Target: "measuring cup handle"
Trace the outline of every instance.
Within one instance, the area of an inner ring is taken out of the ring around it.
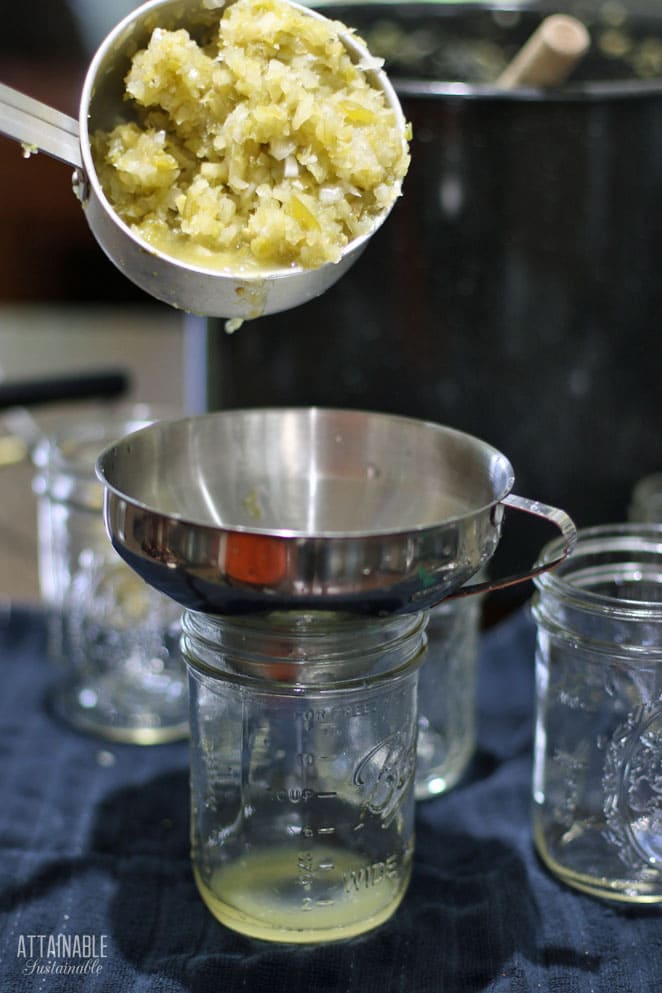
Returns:
[[[565,560],[575,547],[577,536],[576,526],[567,513],[560,509],[534,500],[530,500],[510,493],[499,504],[547,520],[561,531],[563,543],[559,554],[552,558],[537,562],[529,570],[514,574],[503,579],[489,580],[479,583],[466,585],[449,595],[448,599],[489,592],[519,584],[556,567]]]
[[[73,118],[4,84],[0,84],[0,133],[23,144],[27,157],[35,150],[41,151],[80,170],[82,165],[78,122]]]

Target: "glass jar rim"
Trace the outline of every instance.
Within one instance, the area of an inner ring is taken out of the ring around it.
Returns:
[[[107,407],[84,420],[68,418],[66,422],[42,437],[35,446],[32,456],[33,465],[44,474],[62,474],[96,479],[94,470],[97,456],[104,447],[118,438],[137,430],[156,420],[175,415],[173,409],[163,406],[137,402]]]
[[[619,562],[636,570],[639,565],[646,572],[646,557],[651,562],[659,560],[660,586],[662,590],[662,524],[629,522],[600,525],[579,529],[575,549],[557,568],[534,577],[534,584],[539,594],[549,595],[584,610],[599,613],[608,612],[611,617],[632,620],[662,620],[662,601],[639,598],[617,597],[595,591],[575,581],[581,575],[587,580],[591,575],[607,578],[608,562],[599,571],[596,564],[591,568],[585,560],[611,554],[615,558],[610,568],[613,573],[619,572]],[[554,539],[542,549],[536,567],[541,566],[559,554],[562,539]],[[583,558],[585,562],[580,570],[578,564]]]
[[[423,660],[426,643],[427,611],[382,617],[326,611],[279,612],[280,628],[270,622],[274,615],[215,616],[186,609],[182,617],[182,652],[188,665],[211,678],[291,693],[316,687],[328,692],[362,684],[366,686],[395,679],[417,668]],[[308,640],[305,654],[279,652],[276,643],[280,637],[285,644],[290,639]],[[313,622],[307,630],[296,627],[296,618],[309,617]],[[342,635],[341,643],[328,646],[320,645],[326,639],[336,639]],[[260,639],[268,639],[269,650],[262,650]],[[362,641],[361,634],[372,634],[369,644]],[[290,614],[292,626],[287,626],[285,614]],[[389,635],[383,637],[385,629],[390,629]]]

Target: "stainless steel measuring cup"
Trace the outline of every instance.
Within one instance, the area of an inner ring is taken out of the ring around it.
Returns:
[[[130,280],[151,295],[179,309],[212,317],[245,319],[291,309],[322,294],[340,278],[360,256],[370,238],[388,216],[391,206],[376,218],[371,231],[348,242],[340,260],[311,270],[298,266],[239,275],[207,269],[164,255],[134,233],[116,213],[100,186],[90,148],[90,136],[98,129],[109,129],[131,116],[124,95],[124,81],[133,53],[147,44],[153,28],[173,29],[183,27],[199,42],[219,19],[222,5],[215,0],[150,0],[118,23],[99,47],[86,74],[77,120],[0,83],[0,133],[23,143],[26,155],[40,150],[75,167],[73,188],[82,205],[92,233],[107,256]],[[376,67],[365,71],[375,87],[382,90],[389,107],[394,111],[404,139],[405,121],[397,96],[385,74]],[[353,61],[368,64],[371,57],[366,48],[348,31],[340,36]],[[292,5],[309,16],[324,20],[323,15],[292,2]]]

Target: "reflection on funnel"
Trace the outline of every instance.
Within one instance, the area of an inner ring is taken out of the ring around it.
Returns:
[[[426,609],[459,588],[489,560],[500,538],[503,508],[507,503],[546,518],[563,530],[566,556],[574,539],[574,526],[563,512],[512,495],[513,473],[508,459],[483,441],[445,426],[393,415],[314,408],[233,410],[154,424],[107,449],[96,464],[105,488],[105,520],[115,548],[143,579],[188,608],[218,615],[282,609],[327,609],[382,614]],[[529,572],[504,581],[510,583],[530,577]]]

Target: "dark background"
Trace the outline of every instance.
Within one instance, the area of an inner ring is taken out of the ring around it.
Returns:
[[[392,73],[414,132],[411,167],[402,198],[353,270],[320,299],[287,313],[257,320],[228,337],[221,322],[209,322],[207,354],[210,406],[313,404],[384,410],[434,420],[479,435],[512,459],[517,493],[565,508],[580,526],[624,519],[633,483],[661,465],[659,380],[662,367],[660,252],[662,241],[662,93],[659,78],[615,89],[506,97],[478,88],[463,94],[401,81],[413,68],[394,65]],[[67,167],[39,155],[26,162],[16,144],[0,138],[0,164],[4,189],[0,230],[0,301],[150,302],[107,262],[88,230],[81,210],[70,191]],[[88,53],[75,18],[53,1],[14,8],[0,40],[0,78],[75,115]],[[441,46],[485,27],[498,34],[493,17],[474,10],[460,22],[454,5],[440,5],[422,21],[417,5],[407,5],[404,26],[408,31],[438,32]],[[510,514],[492,572],[507,573],[530,565],[549,533]],[[360,8],[335,12],[368,33],[376,20],[398,16],[374,4],[363,21]],[[530,595],[529,584],[496,598],[504,610]],[[533,22],[521,18],[506,44],[526,36]],[[657,37],[657,24],[627,27]],[[597,40],[605,26],[595,21],[591,32]]]

